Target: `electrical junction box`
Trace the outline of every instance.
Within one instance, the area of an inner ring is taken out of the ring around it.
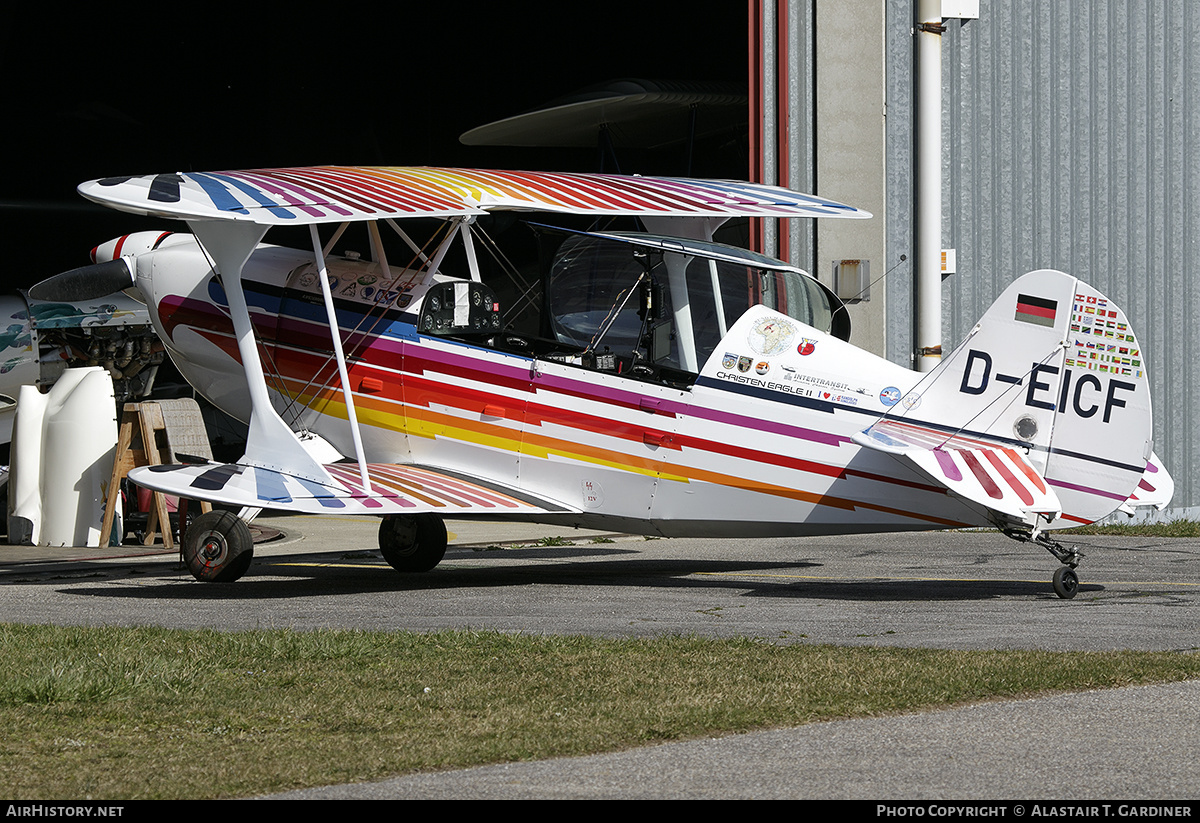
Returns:
[[[844,302],[853,303],[866,301],[870,299],[870,291],[869,260],[855,259],[843,259],[833,261],[833,289],[836,295]]]
[[[941,0],[941,15],[943,19],[978,19],[980,15],[980,0]]]

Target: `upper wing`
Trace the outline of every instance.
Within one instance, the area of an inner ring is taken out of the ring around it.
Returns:
[[[530,515],[579,511],[548,500],[535,498],[523,492],[486,481],[430,467],[389,464],[368,464],[371,488],[363,489],[356,464],[328,464],[324,467],[333,480],[333,485],[323,484],[285,472],[242,464],[200,464],[147,466],[131,470],[128,477],[139,486],[185,498],[205,500],[228,505],[302,513],[379,515],[436,512],[446,516],[475,514],[502,515]]]
[[[869,213],[839,203],[781,188],[744,182],[586,174],[405,167],[343,167],[327,166],[206,173],[180,173],[109,178],[82,183],[78,191],[86,198],[118,210],[186,220],[238,220],[269,226],[428,216],[433,217],[479,214],[492,210],[545,211],[594,215],[812,217],[870,217]]]

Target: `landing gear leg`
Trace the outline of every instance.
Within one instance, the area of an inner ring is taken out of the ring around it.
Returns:
[[[1083,556],[1075,549],[1065,547],[1042,534],[1034,541],[1039,543],[1054,555],[1064,565],[1055,571],[1052,578],[1052,584],[1055,592],[1061,599],[1070,599],[1074,597],[1078,589],[1079,583],[1075,570]]]
[[[433,569],[444,556],[448,540],[444,522],[440,516],[430,513],[411,515],[388,515],[383,518],[379,530],[379,546],[385,560],[395,569],[402,572],[424,572]]]

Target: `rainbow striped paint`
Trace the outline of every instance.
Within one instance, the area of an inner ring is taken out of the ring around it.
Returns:
[[[417,334],[415,309],[376,304],[360,295],[335,300],[351,385],[372,474],[393,463],[490,483],[523,500],[522,515],[578,524],[665,534],[804,534],[989,525],[997,512],[1014,522],[1026,522],[1031,512],[1060,513],[1061,524],[1088,521],[1124,502],[1142,470],[1079,450],[1055,452],[1064,469],[1046,472],[1048,452],[1014,439],[1008,422],[995,424],[996,433],[951,424],[961,394],[958,376],[915,392],[922,377],[809,327],[777,353],[755,356],[753,327],[774,314],[762,306],[750,309],[733,327],[688,388],[678,388],[452,339]],[[280,257],[242,280],[278,407],[289,421],[323,436],[345,455],[352,452],[345,403],[329,350],[330,333],[304,253],[280,250],[263,253]],[[221,292],[194,240],[187,239],[194,281],[155,282],[159,332],[190,381],[224,407],[236,410],[242,366]],[[333,497],[367,506],[374,495],[342,468],[332,471],[337,487],[315,496],[290,487],[285,496],[298,508],[327,507]],[[242,477],[247,493],[269,506],[281,497],[260,468]],[[337,294],[364,275],[370,263],[340,263],[332,269]],[[477,514],[483,509],[439,504],[438,509]],[[1078,471],[1088,465],[1111,471],[1111,477]],[[379,497],[384,506],[410,507],[407,502]],[[999,408],[988,395],[980,395],[980,408]],[[182,254],[182,247],[169,245],[155,254]],[[744,358],[755,366],[743,373],[735,364]]]
[[[825,199],[772,186],[732,181],[562,173],[408,167],[323,167],[175,174],[107,178],[82,184],[78,189],[84,197],[120,210],[181,219],[238,220],[269,225],[482,214],[495,209],[579,214],[675,217],[871,217],[868,212]]]
[[[986,523],[947,494],[944,487],[915,478],[890,456],[859,449],[850,438],[886,409],[878,400],[795,386],[793,395],[773,388],[768,393],[725,379],[718,352],[690,389],[679,389],[417,334],[410,315],[339,300],[339,319],[345,329],[363,330],[345,337],[357,413],[371,461],[372,481],[388,462],[472,478],[506,478],[506,493],[532,507],[506,512],[548,520],[664,534],[771,534],[957,527]],[[261,342],[273,367],[272,390],[297,408],[308,407],[303,423],[341,449],[348,449],[347,414],[327,347],[329,329],[306,301],[278,299],[280,286],[244,281]],[[228,358],[228,375],[202,374],[195,364],[177,358],[189,379],[203,389],[240,373],[237,348],[227,316],[212,303],[192,296],[168,295],[159,301],[158,314],[167,344],[181,347],[188,336],[200,336]],[[804,360],[808,370],[837,372],[850,344],[816,332],[816,353],[778,356],[776,362]],[[363,499],[356,473],[341,465],[333,474],[344,485],[326,498]],[[249,472],[238,475],[245,487],[269,507],[282,495]],[[870,394],[911,374],[880,360]],[[730,333],[745,338],[758,315],[752,311]],[[437,510],[479,514],[481,509],[438,505]],[[286,496],[302,508],[303,495],[291,487]]]
[[[109,178],[80,185],[82,195],[117,210],[186,220],[193,236],[144,232],[97,246],[96,262],[121,260],[149,305],[156,329],[186,379],[217,406],[250,423],[246,452],[239,463],[142,467],[130,479],[159,491],[254,508],[383,515],[380,544],[389,563],[404,571],[428,570],[442,558],[440,517],[495,516],[668,536],[747,537],[863,533],[989,525],[1044,546],[1064,565],[1054,575],[1055,592],[1070,599],[1077,588],[1078,552],[1046,540],[1044,532],[1170,500],[1174,482],[1153,453],[1150,390],[1141,348],[1123,312],[1093,288],[1066,273],[1047,269],[1027,273],[1007,286],[966,339],[927,374],[914,373],[835,337],[840,300],[814,283],[780,285],[772,263],[725,254],[726,271],[693,243],[619,259],[591,246],[563,244],[550,270],[553,283],[586,290],[559,302],[548,289],[540,318],[501,313],[502,294],[524,313],[532,289],[514,266],[515,296],[491,285],[474,252],[475,216],[497,210],[638,217],[648,231],[706,242],[727,218],[870,217],[846,205],[774,187],[740,182],[536,172],[330,166]],[[429,258],[394,224],[416,257],[395,269],[372,231],[373,262],[351,253],[331,261],[316,224],[437,217],[452,229]],[[203,580],[237,534],[248,545],[249,534],[214,521],[193,545],[188,566]],[[312,254],[261,244],[269,227],[308,225]],[[442,271],[450,241],[461,237],[467,272]],[[112,283],[112,268],[66,273],[63,287],[79,278]],[[624,312],[636,311],[641,330],[607,335]],[[233,550],[223,575],[245,570]],[[555,323],[586,329],[587,345]],[[694,260],[707,264],[696,278],[688,268]]]

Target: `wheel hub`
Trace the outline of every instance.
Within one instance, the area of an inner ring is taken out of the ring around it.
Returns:
[[[201,557],[205,560],[210,562],[218,560],[225,553],[225,544],[218,536],[213,535],[204,541],[200,553]]]

